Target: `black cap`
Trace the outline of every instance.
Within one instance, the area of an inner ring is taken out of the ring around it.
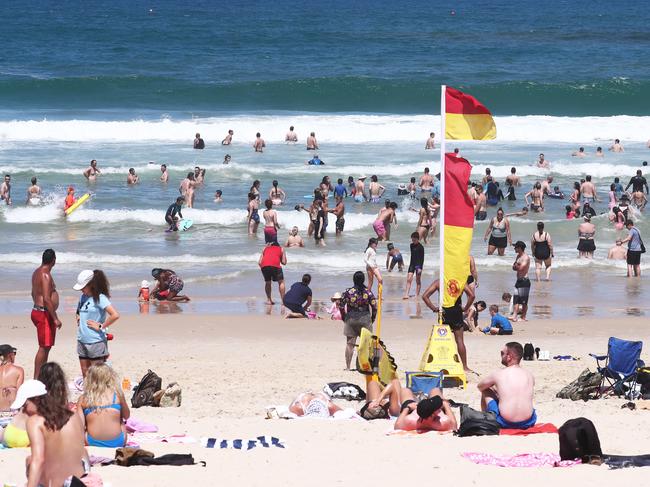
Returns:
[[[0,345],[0,356],[1,356],[5,357],[11,353],[15,353],[17,350],[16,348],[8,344],[4,344]]]
[[[417,413],[420,418],[423,419],[429,418],[431,416],[437,411],[442,408],[443,402],[441,396],[435,396],[424,399],[417,404]]]
[[[514,249],[515,248],[520,248],[523,250],[527,249],[526,248],[526,244],[522,241],[518,241],[513,244]]]

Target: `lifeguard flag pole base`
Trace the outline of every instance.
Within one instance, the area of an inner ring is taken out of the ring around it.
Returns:
[[[454,337],[450,327],[446,325],[436,324],[433,327],[426,347],[420,363],[419,370],[427,372],[443,372],[445,380],[449,378],[455,379],[462,384],[462,386],[465,390],[467,386],[467,378],[460,359]]]

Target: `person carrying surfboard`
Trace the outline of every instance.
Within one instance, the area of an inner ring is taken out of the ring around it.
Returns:
[[[70,186],[67,191],[67,195],[65,199],[64,207],[64,211],[69,209],[76,201],[74,194],[75,192],[74,187]]]
[[[170,226],[168,231],[178,231],[178,221],[183,218],[181,211],[183,203],[185,200],[183,196],[179,196],[174,203],[169,206],[166,212],[165,216],[165,220]]]

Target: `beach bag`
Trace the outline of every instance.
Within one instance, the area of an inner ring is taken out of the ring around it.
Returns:
[[[563,388],[556,394],[556,398],[569,399],[573,401],[582,400],[586,401],[592,397],[592,395],[597,393],[601,385],[602,379],[602,375],[597,372],[592,372],[587,368],[572,382]]]
[[[531,361],[534,360],[535,353],[535,349],[532,343],[527,343],[524,345],[523,354],[523,360],[527,361]]]
[[[454,433],[460,437],[498,435],[500,430],[500,426],[496,420],[496,415],[492,412],[487,412],[477,411],[466,405],[461,405],[460,412],[461,421],[459,429]]]
[[[161,389],[162,383],[162,379],[154,372],[149,369],[147,373],[143,377],[135,389],[131,400],[132,408],[138,408],[144,406],[154,406],[154,394]]]
[[[359,401],[367,399],[365,391],[355,384],[347,382],[337,382],[335,383],[327,383],[323,390],[329,397],[341,399],[345,399],[349,401]]]
[[[594,424],[587,418],[581,417],[579,418],[571,419],[564,423],[559,429],[559,452],[562,460],[568,460],[581,459],[583,463],[597,464],[601,464],[602,451],[598,435]]]
[[[173,382],[166,387],[166,389],[158,391],[154,395],[154,405],[162,407],[180,407],[182,399],[182,390],[179,384],[175,382]]]

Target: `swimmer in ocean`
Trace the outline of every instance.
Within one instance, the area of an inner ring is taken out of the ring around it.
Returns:
[[[388,252],[386,259],[386,267],[388,272],[392,272],[396,264],[398,267],[398,271],[402,272],[404,268],[404,263],[402,255],[398,248],[394,247],[394,244],[388,242],[387,247]]]
[[[256,133],[256,138],[253,144],[253,145],[255,152],[257,152],[262,153],[264,148],[266,147],[264,139],[262,138],[260,132]]]
[[[336,236],[340,236],[344,230],[345,220],[344,216],[345,214],[345,207],[342,196],[335,196],[336,204],[334,208],[328,211],[333,214],[336,218],[335,226],[336,232]]]
[[[41,188],[37,184],[37,178],[32,176],[31,182],[31,186],[27,190],[27,197],[26,204],[37,205],[41,203]]]
[[[306,142],[306,149],[309,150],[315,150],[319,149],[319,146],[316,139],[315,132],[311,132]]]
[[[8,174],[6,174],[3,182],[0,186],[0,201],[5,201],[6,205],[11,205],[11,176]]]
[[[434,183],[433,178],[430,174],[430,171],[428,167],[424,167],[424,173],[421,177],[419,183],[420,188],[421,192],[421,196],[428,198],[432,196],[432,191]]]
[[[139,177],[136,173],[134,168],[130,168],[128,171],[127,180],[127,184],[130,185],[134,185],[138,183],[139,181]]]
[[[269,197],[271,200],[274,206],[282,205],[286,199],[286,195],[284,191],[278,186],[278,180],[273,180],[271,189],[269,193]]]
[[[205,148],[205,144],[203,139],[201,138],[200,133],[196,133],[195,138],[193,144],[193,148],[196,149],[201,150]]]
[[[228,130],[228,133],[221,143],[223,145],[231,145],[233,136],[234,135],[234,131],[231,129],[232,130]]]
[[[66,210],[72,206],[76,201],[75,196],[74,197],[75,192],[74,187],[70,186],[67,191],[67,193],[66,197],[64,201],[64,210]]]
[[[160,180],[162,183],[166,183],[168,182],[168,178],[169,176],[166,164],[162,164],[160,167],[161,173]]]
[[[544,155],[545,154],[541,153],[539,154],[539,158],[537,162],[537,167],[542,168],[548,168],[550,167],[550,163],[546,160]]]
[[[371,182],[369,186],[369,190],[370,200],[371,203],[379,203],[381,198],[385,191],[385,187],[378,183],[378,179],[376,175],[371,175]]]
[[[586,157],[586,153],[585,152],[584,147],[580,147],[578,151],[576,151],[571,154],[573,158],[574,157],[582,158]]]
[[[291,231],[285,243],[284,247],[304,247],[304,242],[303,238],[299,234],[299,230],[297,226],[294,226]]]
[[[182,196],[178,196],[174,204],[173,202],[168,208],[165,215],[165,220],[169,227],[168,231],[178,232],[178,221],[183,218],[181,210],[182,210],[182,205],[185,200]]]
[[[231,160],[231,156],[228,154],[227,153],[224,157],[224,158],[223,164],[229,164]]]
[[[604,157],[604,153],[603,152],[602,147],[598,146],[600,147],[597,147],[595,155],[597,157]]]
[[[298,141],[298,137],[296,133],[294,131],[294,126],[290,126],[289,131],[285,136],[285,142],[290,143],[294,143]]]
[[[434,136],[435,138],[435,133],[433,132],[431,132],[429,137],[426,142],[425,146],[425,150],[428,150],[435,149],[435,141]]]
[[[615,139],[613,144],[609,149],[609,151],[619,153],[624,152],[624,149],[622,145],[621,144],[619,139]]]
[[[250,192],[248,195],[248,203],[247,207],[248,213],[247,219],[248,223],[248,235],[256,235],[258,227],[260,222],[259,211],[259,201],[255,193]]]
[[[365,188],[365,182],[366,176],[362,176],[357,178],[357,182],[355,183],[355,187],[354,200],[359,203],[366,201]]]
[[[214,202],[217,203],[223,203],[222,190],[216,190],[214,198]]]
[[[101,175],[101,171],[97,166],[97,161],[94,159],[90,161],[90,165],[83,173],[84,177],[90,182],[95,182],[97,177],[97,176]]]
[[[475,219],[478,221],[482,221],[486,219],[487,215],[487,200],[486,196],[483,192],[483,187],[478,184],[475,188],[476,194],[476,198],[474,206]]]

